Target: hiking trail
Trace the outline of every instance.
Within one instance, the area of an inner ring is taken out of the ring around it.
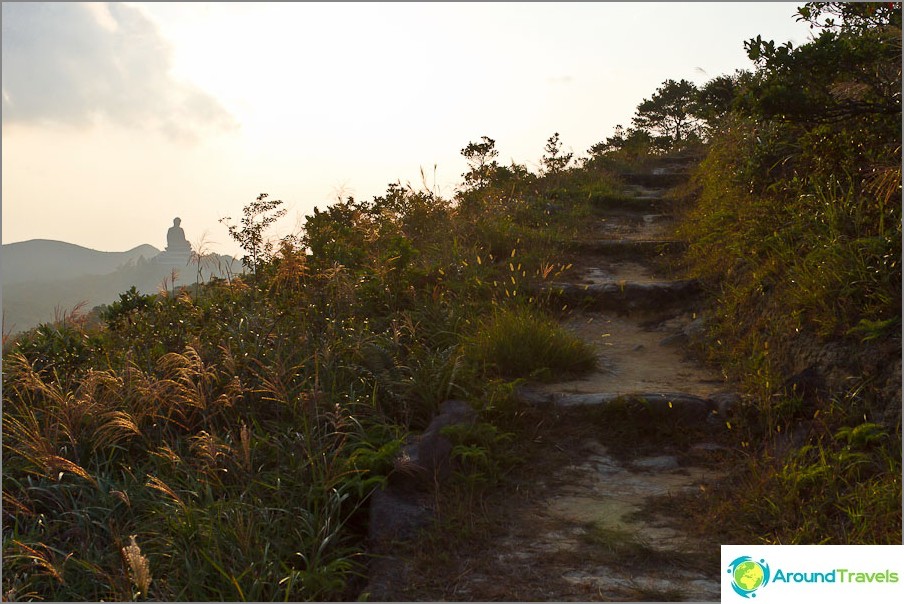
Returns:
[[[490,600],[603,601],[716,601],[720,599],[719,543],[700,533],[671,501],[677,496],[705,489],[724,476],[725,450],[717,441],[726,428],[719,414],[735,400],[722,376],[692,359],[685,348],[689,340],[706,328],[697,315],[701,292],[697,282],[671,278],[669,266],[681,245],[669,237],[671,222],[663,183],[673,183],[684,166],[668,166],[636,178],[625,176],[627,198],[615,199],[595,215],[584,239],[575,243],[575,261],[567,279],[547,286],[567,310],[561,324],[595,347],[598,369],[577,379],[523,385],[516,394],[521,402],[539,412],[534,438],[504,500],[487,504],[490,521],[478,543],[467,544],[436,561],[436,549],[414,547],[400,570],[377,584],[372,599],[486,601]]]

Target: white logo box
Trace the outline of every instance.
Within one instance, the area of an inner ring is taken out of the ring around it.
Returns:
[[[721,586],[722,602],[766,604],[817,602],[823,597],[826,603],[838,601],[850,602],[854,599],[872,604],[891,602],[898,604],[904,603],[904,545],[721,545]],[[745,562],[754,562],[741,568],[741,584],[737,583],[730,571]]]

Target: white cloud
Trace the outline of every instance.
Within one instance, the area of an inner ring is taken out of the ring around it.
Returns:
[[[176,80],[170,75],[171,49],[153,23],[135,7],[117,3],[96,4],[68,3],[2,3],[2,107],[4,124],[58,124],[83,127],[102,121],[132,128],[157,128],[176,139],[194,139],[204,130],[228,129],[235,126],[234,118],[212,96],[188,84]]]

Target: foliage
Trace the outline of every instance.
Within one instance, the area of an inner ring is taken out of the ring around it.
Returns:
[[[495,148],[495,140],[486,136],[481,136],[481,142],[472,142],[460,151],[467,161],[470,169],[463,176],[465,187],[478,189],[486,186],[498,166],[495,158],[498,157],[498,152]]]
[[[724,277],[726,327],[749,333],[757,316],[787,316],[776,326],[778,334],[812,330],[824,337],[841,336],[864,322],[885,322],[900,314],[900,204],[892,201],[900,198],[900,53],[884,42],[901,19],[880,6],[854,8],[819,3],[802,7],[801,17],[811,21],[827,11],[849,16],[848,24],[824,31],[810,43],[795,49],[751,39],[746,46],[759,66],[755,75],[739,81],[733,110],[723,118],[721,133],[713,138],[708,157],[699,170],[700,203],[688,216],[682,231],[691,242],[689,258],[697,275],[710,279]],[[858,90],[856,99],[841,90]]]
[[[104,307],[100,312],[101,319],[107,323],[108,327],[113,329],[120,324],[133,322],[135,315],[148,308],[153,303],[155,296],[138,292],[134,285],[127,292],[120,294],[118,301],[115,301],[109,305]]]
[[[836,2],[809,2],[798,9],[798,21],[805,21],[811,24],[811,28],[838,28],[842,30],[863,32],[872,29],[892,25],[900,27],[901,19],[901,3],[881,2],[864,2],[858,3]]]
[[[644,99],[638,106],[632,122],[637,129],[650,132],[656,145],[664,151],[679,148],[688,142],[696,139],[699,126],[698,121],[694,116],[694,105],[697,94],[697,86],[686,80],[675,81],[668,79],[658,88],[649,99]]]
[[[498,308],[490,318],[482,322],[477,332],[469,341],[469,354],[490,373],[512,378],[543,375],[551,375],[554,371],[569,374],[587,372],[596,366],[596,357],[589,345],[575,336],[567,332],[553,320],[537,315],[521,306]]]
[[[702,121],[700,134],[706,140],[710,140],[713,136],[717,136],[724,125],[724,120],[730,116],[737,105],[740,92],[749,82],[752,76],[751,72],[738,70],[734,74],[718,76],[709,81],[698,89],[694,105],[694,115]]]
[[[369,202],[346,198],[307,216],[302,239],[267,240],[267,230],[285,210],[262,194],[245,208],[240,225],[222,221],[246,252],[244,263],[254,273],[148,296],[131,289],[99,311],[103,321],[94,327],[73,318],[41,326],[3,347],[4,595],[8,599],[93,600],[351,600],[363,589],[369,497],[394,469],[395,454],[410,431],[424,429],[445,399],[462,398],[494,410],[494,422],[508,420],[486,356],[478,361],[468,349],[481,318],[515,298],[524,324],[542,312],[528,294],[538,282],[563,270],[555,257],[587,211],[584,202],[561,198],[553,214],[542,178],[517,165],[496,166],[492,138],[470,146],[473,174],[456,200],[396,183]],[[474,433],[462,435],[456,453],[467,472],[469,500],[499,477],[506,463],[504,427],[483,422]],[[539,321],[555,338],[549,319]],[[603,187],[607,175],[593,177]]]
[[[219,221],[226,224],[230,236],[241,245],[246,254],[243,258],[243,264],[254,272],[270,259],[273,248],[273,243],[265,239],[264,234],[267,228],[287,212],[284,208],[280,208],[282,200],[267,200],[268,194],[262,192],[257,198],[243,209],[243,216],[240,225],[231,224],[232,218],[226,217]]]
[[[789,543],[888,543],[900,541],[900,409],[892,386],[901,379],[891,364],[867,371],[865,359],[878,354],[900,357],[901,275],[901,58],[900,5],[811,3],[799,9],[800,17],[821,31],[815,39],[799,47],[753,38],[745,46],[757,69],[717,85],[720,113],[714,115],[718,128],[711,129],[707,155],[693,178],[698,200],[684,218],[678,232],[689,244],[686,259],[690,273],[709,283],[713,297],[707,354],[747,389],[752,401],[727,424],[750,456],[733,494],[711,501],[724,523],[749,518],[734,539]],[[803,394],[787,391],[787,378],[803,367],[812,367],[828,377],[824,390]],[[844,349],[843,357],[826,351]]]
[[[737,478],[734,488],[745,493],[744,497],[719,497],[709,503],[718,515],[730,515],[732,522],[726,524],[725,541],[758,542],[770,544],[900,544],[901,526],[901,465],[900,446],[888,446],[890,437],[883,427],[867,422],[856,425],[845,425],[832,436],[815,438],[781,458],[748,458]]]
[[[450,439],[453,446],[451,454],[457,465],[457,475],[471,488],[498,484],[508,466],[514,462],[507,444],[515,438],[515,434],[501,431],[493,423],[479,422],[474,424],[462,424],[448,426],[442,429],[442,434]]]
[[[739,408],[731,432],[750,461],[731,495],[707,499],[707,517],[741,529],[746,542],[900,542],[900,422],[866,379],[848,397],[833,393],[813,399],[781,390],[801,340],[896,348],[901,305],[900,8],[811,3],[800,12],[824,32],[800,49],[752,41],[756,72],[716,78],[701,88],[670,80],[639,106],[635,125],[594,146],[575,167],[556,133],[547,142],[539,175],[520,165],[500,166],[494,140],[485,136],[461,150],[470,167],[454,199],[395,183],[369,202],[348,197],[306,217],[303,237],[269,241],[266,231],[286,210],[263,194],[245,208],[240,224],[222,221],[246,253],[243,262],[254,274],[147,297],[132,289],[102,310],[103,325],[92,326],[73,317],[41,326],[3,347],[4,598],[66,600],[353,600],[363,588],[369,498],[393,470],[395,454],[410,431],[423,429],[446,398],[463,398],[484,411],[476,426],[449,430],[469,506],[505,474],[518,380],[584,372],[595,366],[595,353],[546,314],[533,294],[541,283],[568,268],[562,252],[596,205],[619,194],[618,172],[638,171],[655,156],[684,153],[705,138],[708,152],[693,182],[698,199],[678,230],[688,241],[687,270],[712,286],[711,355],[744,384],[752,402]],[[600,428],[627,446],[652,446],[650,439],[676,430],[667,417],[649,417],[627,400],[599,417]],[[619,421],[630,415],[654,422],[652,431]]]
[[[559,138],[559,133],[557,132],[546,141],[545,152],[541,160],[542,169],[545,174],[556,175],[564,171],[573,157],[573,153],[562,153],[562,147],[563,145]]]
[[[797,48],[789,43],[778,46],[759,37],[746,41],[745,46],[749,56],[758,66],[757,75],[741,98],[741,104],[748,112],[765,117],[809,125],[872,117],[870,128],[885,124],[894,125],[895,121],[882,118],[901,115],[901,16],[900,3],[894,9],[883,3],[842,4],[838,3],[812,3],[800,8],[800,18],[821,29],[819,35],[811,42]],[[843,20],[838,25],[830,18],[821,25],[818,20],[823,14],[838,14]],[[900,134],[900,122],[898,118],[898,127],[893,134]]]

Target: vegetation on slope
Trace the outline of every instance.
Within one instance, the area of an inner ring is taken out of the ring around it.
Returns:
[[[720,81],[726,111],[710,114],[707,154],[695,175],[692,205],[680,230],[689,243],[689,272],[709,282],[714,298],[708,354],[743,384],[751,399],[733,426],[750,455],[731,496],[724,501],[725,514],[746,520],[725,537],[742,542],[797,543],[901,543],[901,6],[887,3],[810,3],[800,9],[800,17],[820,31],[813,41],[797,48],[753,38],[745,45],[757,68]]]
[[[348,198],[308,216],[303,235],[268,245],[265,230],[282,205],[262,194],[228,230],[247,252],[248,275],[150,296],[131,289],[99,312],[97,328],[77,317],[40,327],[4,345],[3,369],[4,537],[3,595],[10,599],[310,600],[356,598],[363,584],[368,496],[393,472],[393,457],[409,432],[423,429],[444,399],[465,398],[486,418],[505,419],[505,383],[532,372],[585,369],[593,366],[594,356],[558,326],[529,294],[533,283],[556,276],[561,244],[571,238],[587,205],[561,198],[550,208],[550,190],[565,193],[553,172],[536,176],[520,166],[497,166],[493,140],[486,138],[463,151],[473,165],[456,200],[395,184],[369,203]],[[469,460],[505,437],[483,421],[473,435],[461,434],[462,469],[482,470]],[[518,363],[518,351],[530,349],[530,362]],[[556,346],[534,346],[538,337]]]

